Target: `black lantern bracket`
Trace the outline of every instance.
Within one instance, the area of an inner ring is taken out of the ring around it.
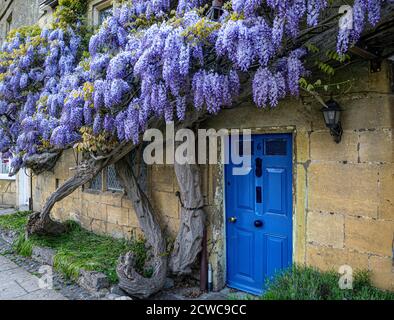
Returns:
[[[321,109],[321,111],[323,114],[324,119],[326,127],[329,128],[331,136],[333,137],[336,143],[340,143],[343,133],[343,129],[341,123],[341,114],[343,110],[342,109],[336,101],[332,99],[330,99],[330,100],[326,102],[326,106]]]
[[[334,140],[337,144],[341,142],[341,139],[343,134],[343,130],[341,124],[341,122],[337,122],[339,123],[335,126],[336,127],[330,128],[330,133],[332,137],[333,135]]]

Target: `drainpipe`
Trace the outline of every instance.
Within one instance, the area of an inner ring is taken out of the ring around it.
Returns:
[[[29,211],[33,211],[33,174],[34,173],[30,172],[30,175],[28,175],[30,179],[30,189],[29,206]]]
[[[206,226],[204,226],[203,236],[202,243],[202,248],[200,266],[200,289],[203,293],[207,291],[208,273],[208,268],[207,247],[207,233]]]

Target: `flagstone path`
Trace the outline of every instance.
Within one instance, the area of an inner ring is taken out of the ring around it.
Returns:
[[[39,282],[39,278],[31,274],[15,264],[4,256],[0,256],[0,300],[68,300],[62,295],[54,290],[46,289],[40,289]]]

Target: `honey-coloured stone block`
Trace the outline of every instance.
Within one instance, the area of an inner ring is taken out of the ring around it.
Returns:
[[[307,216],[307,241],[316,243],[337,248],[343,248],[344,244],[344,216],[339,214],[319,213],[309,212]]]
[[[349,249],[358,250],[356,251],[391,257],[392,255],[392,248],[394,233],[394,221],[387,221],[370,219],[353,217],[345,217],[345,231],[346,235],[345,240],[345,247]]]
[[[310,165],[308,169],[308,199],[309,209],[316,212],[321,211],[339,213],[356,216],[377,217],[378,199],[378,173],[379,165],[357,164],[325,163],[317,162]]]

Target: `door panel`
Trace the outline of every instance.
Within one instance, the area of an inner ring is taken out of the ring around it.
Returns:
[[[236,193],[236,208],[238,209],[254,211],[255,207],[253,199],[254,194],[253,189],[254,185],[253,176],[251,174],[243,176],[239,176],[236,187],[237,188]]]
[[[286,181],[285,168],[267,168],[265,177],[267,182],[266,187],[267,196],[266,197],[267,205],[266,207],[268,212],[272,213],[281,214],[286,214],[285,209],[285,201],[286,199],[285,194],[286,192],[285,187]]]
[[[240,275],[253,279],[253,272],[252,265],[248,261],[251,255],[253,255],[254,239],[253,233],[248,231],[241,230],[237,230],[237,235],[236,239],[237,245],[237,252],[239,252],[239,259],[237,259],[237,271]]]
[[[288,239],[285,237],[281,237],[274,235],[265,235],[265,245],[267,254],[266,267],[267,271],[266,273],[269,278],[273,276],[279,271],[287,267],[287,245]]]
[[[227,282],[229,286],[255,294],[262,294],[265,282],[277,272],[291,265],[292,255],[292,135],[255,135],[252,139],[252,169],[248,175],[241,176],[233,175],[233,168],[239,166],[231,163],[225,166],[226,192],[226,226],[227,248]],[[230,146],[229,155],[233,152]],[[236,145],[231,142],[228,146]]]

